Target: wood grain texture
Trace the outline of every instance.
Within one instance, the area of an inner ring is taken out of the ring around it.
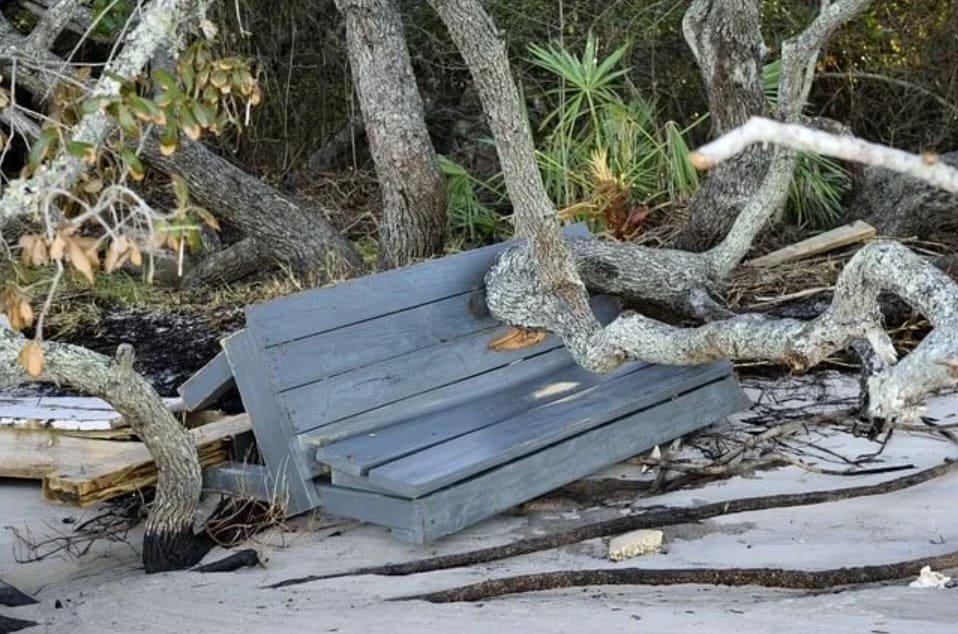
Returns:
[[[0,461],[0,465],[12,466],[15,459],[33,463],[35,468],[41,461],[49,468],[38,475],[43,478],[42,492],[45,500],[79,506],[85,506],[156,484],[157,471],[149,450],[141,442],[123,442],[81,439],[70,437],[54,437],[51,441],[50,434],[43,432],[29,432],[26,436],[16,432],[12,436],[0,440],[0,446],[5,452],[14,451],[16,456],[4,456]],[[188,431],[198,451],[201,466],[209,466],[225,463],[228,459],[227,440],[250,430],[249,416],[238,414]],[[45,440],[36,433],[47,436]]]
[[[650,409],[626,417],[534,453],[470,479],[414,501],[416,517],[412,534],[418,543],[424,543],[459,530],[518,504],[586,476],[608,465],[618,462],[675,438],[706,426],[750,404],[733,377],[728,377]]]
[[[371,365],[333,376],[325,380],[282,392],[277,397],[278,403],[287,413],[296,432],[309,431],[344,418],[393,404],[402,410],[400,402],[418,394],[441,387],[451,385],[501,367],[514,367],[518,361],[561,347],[561,340],[552,334],[536,345],[522,349],[499,351],[489,350],[489,343],[509,330],[509,326],[498,326],[479,331],[453,341],[443,342]],[[607,316],[618,313],[618,301],[607,297],[596,297],[593,301],[594,310]]]
[[[187,410],[194,411],[209,407],[234,386],[233,376],[225,352],[221,352],[212,359],[178,388],[178,392]]]
[[[562,367],[543,376],[507,381],[500,378],[490,382],[491,390],[470,392],[461,402],[367,433],[360,434],[317,449],[317,459],[341,471],[356,476],[363,475],[370,469],[504,420],[517,416],[534,408],[606,382],[613,377],[637,370],[638,364],[630,364],[607,376],[594,374],[574,364],[569,356],[564,354]],[[520,365],[543,364],[544,360],[536,359]]]
[[[471,476],[627,415],[638,415],[642,410],[676,397],[706,383],[728,375],[729,364],[720,362],[704,367],[648,366],[528,411],[372,469],[367,476],[372,484],[408,497],[418,497]]]
[[[260,348],[270,346],[324,332],[391,313],[411,308],[482,287],[485,273],[502,250],[520,242],[509,241],[356,279],[330,287],[302,292],[248,307],[246,312],[247,327],[253,331]],[[590,234],[584,224],[577,224],[565,228],[566,237],[585,238]]]
[[[248,329],[234,334],[224,340],[224,346],[231,369],[238,386],[244,406],[252,421],[252,426],[260,452],[274,479],[277,489],[286,500],[287,515],[295,515],[318,506],[318,499],[312,479],[315,475],[311,467],[312,459],[306,455],[295,438],[287,415],[277,405],[273,391],[265,374],[259,352]]]
[[[799,260],[872,238],[876,237],[876,228],[860,220],[822,233],[747,262],[746,266],[767,267]]]

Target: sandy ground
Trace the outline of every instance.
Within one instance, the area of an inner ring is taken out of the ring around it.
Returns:
[[[476,567],[394,578],[363,576],[328,580],[277,590],[262,587],[283,579],[483,547],[626,511],[629,507],[540,510],[519,515],[502,515],[427,548],[396,543],[384,529],[325,517],[299,519],[296,531],[263,536],[260,546],[269,556],[268,567],[221,574],[179,572],[145,576],[139,568],[139,555],[125,544],[101,544],[81,559],[53,558],[30,564],[16,563],[13,533],[0,531],[0,578],[41,599],[40,605],[0,609],[4,615],[37,620],[43,624],[25,632],[189,632],[193,634],[221,632],[491,632],[674,632],[692,628],[697,632],[889,632],[958,633],[958,590],[910,589],[905,582],[826,593],[698,586],[654,587],[591,587],[514,596],[472,604],[435,605],[422,602],[395,602],[388,599],[506,575],[559,569],[625,565],[652,567],[774,566],[813,569],[890,562],[958,550],[958,508],[954,501],[958,473],[901,492],[814,506],[729,515],[699,524],[666,528],[666,552],[617,565],[606,561],[604,541],[598,540]],[[791,467],[633,502],[635,506],[690,505],[745,496],[846,487],[880,481],[900,474],[847,478],[810,473]],[[79,517],[77,510],[44,505],[35,484],[0,481],[0,525],[29,529],[37,537],[64,530],[63,517]],[[958,454],[952,443],[899,433],[884,451],[886,464],[912,463],[921,469]],[[931,413],[942,418],[958,411],[958,397],[934,400]],[[841,436],[830,440],[838,449],[854,451],[859,440]]]

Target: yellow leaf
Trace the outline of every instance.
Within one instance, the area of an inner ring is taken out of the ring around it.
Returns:
[[[37,341],[29,341],[21,350],[18,356],[19,363],[31,376],[38,377],[42,374],[44,366],[44,357],[42,349]]]
[[[63,256],[66,245],[66,241],[63,236],[58,233],[54,238],[50,246],[50,250],[49,255],[52,260],[61,260]]]
[[[41,266],[47,264],[49,261],[49,257],[47,247],[45,241],[39,238],[33,242],[30,255],[30,261],[33,266]]]
[[[142,264],[142,255],[140,250],[136,244],[131,242],[129,246],[128,252],[130,261],[134,266],[140,267]]]
[[[503,351],[520,349],[530,347],[536,345],[545,339],[547,335],[546,331],[536,330],[529,330],[516,327],[512,327],[509,331],[493,340],[488,344],[488,348],[495,351]]]
[[[90,261],[82,248],[75,239],[70,239],[67,244],[67,252],[69,260],[72,265],[80,274],[84,276],[91,285],[93,284],[93,270]]]
[[[123,235],[110,242],[104,263],[104,269],[106,273],[111,273],[122,264],[122,257],[127,248],[126,245],[126,239]]]
[[[25,299],[21,299],[17,311],[19,315],[20,319],[24,326],[28,327],[32,325],[34,318],[34,314],[29,302]]]
[[[168,156],[172,155],[175,151],[178,146],[175,141],[171,143],[160,143],[160,151],[163,156]]]
[[[103,181],[98,178],[94,178],[83,185],[82,190],[87,193],[94,194],[100,192],[103,188]]]

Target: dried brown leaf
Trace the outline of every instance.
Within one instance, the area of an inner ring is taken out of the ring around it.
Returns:
[[[547,334],[545,331],[524,329],[525,328],[512,327],[509,331],[489,342],[488,348],[495,351],[504,351],[520,349],[535,346],[546,338]]]
[[[21,350],[18,356],[18,361],[26,372],[34,377],[38,377],[42,374],[44,367],[44,356],[40,344],[35,341],[28,341]]]

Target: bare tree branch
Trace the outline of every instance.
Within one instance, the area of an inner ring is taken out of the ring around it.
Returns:
[[[708,169],[734,156],[751,145],[759,143],[772,143],[801,151],[814,153],[885,168],[911,176],[951,192],[958,192],[958,170],[940,161],[935,154],[916,155],[847,135],[840,135],[795,124],[784,123],[756,116],[743,125],[725,134],[691,153],[690,159],[698,169]]]
[[[144,10],[141,20],[127,38],[127,44],[107,66],[97,83],[92,96],[112,96],[118,94],[121,85],[114,77],[132,78],[142,70],[160,46],[174,46],[179,29],[192,14],[198,3],[192,0],[156,0]],[[0,229],[11,218],[28,214],[40,215],[44,194],[54,188],[64,189],[72,185],[86,169],[84,160],[62,151],[57,157],[41,166],[33,176],[12,181],[0,199]],[[97,111],[83,117],[75,127],[71,140],[99,146],[104,142],[113,127],[105,112]],[[0,57],[11,52],[3,49],[14,47],[0,45]],[[15,56],[19,51],[13,50]]]
[[[60,0],[55,4],[47,9],[28,37],[28,43],[31,48],[40,49],[48,49],[79,11],[81,0]]]

